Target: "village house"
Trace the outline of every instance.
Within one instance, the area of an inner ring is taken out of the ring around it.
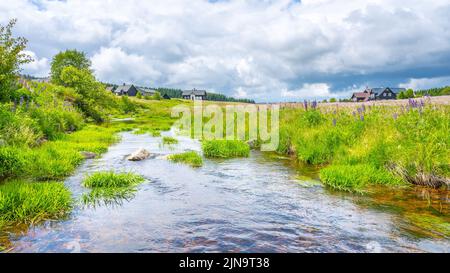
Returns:
[[[125,95],[130,96],[136,96],[138,92],[138,89],[133,85],[128,85],[124,84],[120,86],[119,86],[115,89],[114,89],[113,93],[119,96]]]
[[[357,92],[352,94],[351,100],[355,102],[362,102],[372,100],[393,100],[397,99],[397,95],[401,92],[403,92],[407,90],[404,88],[392,88],[388,87],[384,88],[368,88],[368,87],[362,92]]]
[[[138,88],[138,92],[142,93],[141,94],[141,95],[146,96],[151,96],[155,95],[156,91],[156,90],[148,88],[142,87],[143,88]]]
[[[195,88],[192,90],[187,90],[182,92],[182,98],[188,100],[206,100],[206,91],[202,90],[196,90]]]

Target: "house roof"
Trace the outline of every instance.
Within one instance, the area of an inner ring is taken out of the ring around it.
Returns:
[[[198,90],[195,89],[191,90],[186,90],[182,92],[182,96],[189,96],[193,94],[193,95],[200,96],[206,96],[206,91],[204,90]]]
[[[114,91],[116,93],[127,92],[132,88],[130,87],[135,87],[132,85],[120,85],[122,86],[118,86]]]
[[[391,90],[393,93],[397,94],[401,92],[407,90],[404,88],[395,88],[388,87],[384,88],[372,88],[367,90],[370,91],[375,94],[380,94],[386,90],[387,89]]]
[[[156,92],[156,90],[148,88],[138,88],[138,91],[142,93],[143,95],[148,94],[155,94]]]
[[[353,93],[352,98],[356,97],[358,99],[368,100],[370,96],[370,94],[366,92],[355,92],[357,93]]]
[[[353,92],[353,97],[363,98],[370,97],[370,94],[365,92],[355,92],[354,94]]]
[[[389,88],[393,93],[397,94],[403,91],[406,91],[406,88]]]

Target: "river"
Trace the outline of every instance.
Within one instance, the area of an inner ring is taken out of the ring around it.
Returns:
[[[122,140],[99,159],[89,160],[79,167],[76,173],[65,181],[77,201],[86,190],[80,185],[84,175],[101,170],[132,171],[145,177],[147,181],[139,186],[134,197],[117,203],[88,206],[78,203],[68,218],[37,225],[24,232],[9,234],[13,252],[437,252],[450,252],[450,238],[423,236],[402,219],[402,215],[398,210],[381,206],[371,197],[330,191],[316,180],[314,171],[293,167],[290,159],[254,151],[249,158],[225,160],[205,160],[204,167],[196,168],[170,162],[165,159],[166,155],[188,150],[201,151],[199,141],[179,136],[179,144],[167,146],[161,144],[161,138],[122,132]],[[151,159],[139,162],[130,162],[123,159],[141,146],[155,155]],[[420,204],[428,202],[413,194]],[[448,199],[444,203],[448,210]],[[166,132],[167,136],[174,132]]]

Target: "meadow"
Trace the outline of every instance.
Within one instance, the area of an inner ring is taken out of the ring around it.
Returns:
[[[437,188],[448,185],[450,174],[450,154],[449,150],[450,138],[450,107],[446,105],[439,105],[431,104],[425,99],[409,100],[407,104],[395,106],[360,104],[355,108],[336,105],[329,107],[319,107],[307,103],[303,108],[286,108],[281,111],[279,153],[289,154],[297,161],[311,165],[320,166],[320,177],[323,183],[333,188],[346,191],[363,192],[370,186],[379,184],[392,186],[419,185]]]

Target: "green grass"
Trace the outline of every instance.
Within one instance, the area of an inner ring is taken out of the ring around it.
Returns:
[[[178,140],[175,138],[167,136],[165,136],[162,138],[163,144],[168,145],[178,144]]]
[[[167,158],[170,160],[177,163],[182,163],[187,164],[193,167],[200,167],[203,165],[203,161],[202,157],[196,152],[195,151],[191,151],[187,152],[171,155]]]
[[[129,200],[133,198],[135,194],[137,185],[145,181],[145,179],[138,175],[130,173],[115,173],[111,171],[107,171],[103,172],[97,172],[85,177],[82,183],[84,187],[91,188],[90,192],[82,196],[82,200],[83,204],[91,206],[104,205],[121,205],[124,200]]]
[[[352,192],[358,192],[362,193],[369,185],[401,185],[402,183],[401,179],[397,177],[385,170],[376,168],[369,164],[359,164],[357,165],[334,165],[320,169],[320,177],[323,183],[335,189]]]
[[[39,183],[35,182],[13,181],[0,185],[0,226],[15,223],[21,223],[32,224],[44,220],[60,217],[70,212],[72,204],[71,192],[62,183],[56,182],[47,182]]]
[[[450,177],[450,159],[448,155],[450,151],[450,107],[443,105],[438,106],[430,105],[423,107],[409,109],[405,107],[393,106],[370,106],[360,104],[359,109],[347,107],[320,108],[319,110],[285,109],[280,112],[280,144],[277,152],[291,155],[300,162],[316,166],[327,166],[320,171],[321,180],[326,184],[334,188],[349,191],[363,191],[366,187],[377,184],[392,185],[409,182],[419,184],[422,177],[441,181],[446,177]]]
[[[141,176],[130,173],[115,173],[112,171],[107,171],[103,172],[97,172],[85,177],[83,181],[83,186],[90,188],[119,188],[133,186],[142,183],[145,179]]]
[[[237,140],[210,140],[208,141],[203,141],[202,146],[203,153],[206,157],[217,158],[225,158],[244,157],[248,157],[250,152],[249,146],[245,142]]]

